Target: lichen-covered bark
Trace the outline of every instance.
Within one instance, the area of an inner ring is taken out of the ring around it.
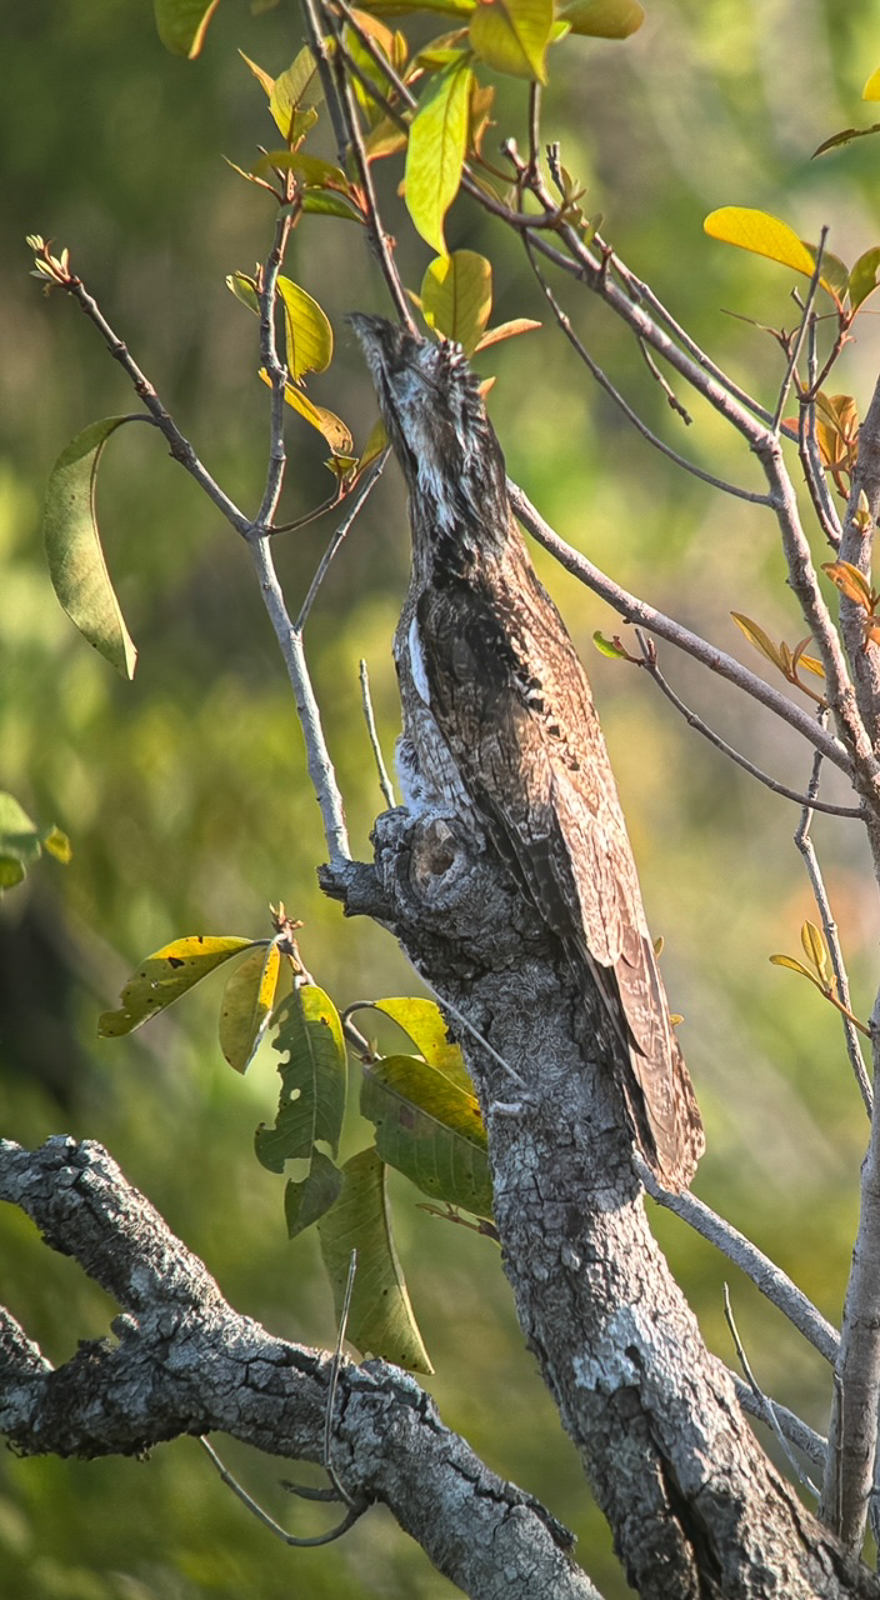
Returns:
[[[880,1595],[880,1585],[807,1512],[757,1444],[736,1400],[729,1376],[709,1351],[648,1227],[621,1108],[615,1098],[607,1053],[616,1047],[601,1013],[583,1009],[560,949],[538,929],[520,895],[493,858],[478,851],[452,818],[414,821],[402,811],[378,819],[375,875],[363,866],[324,876],[325,889],[344,900],[348,912],[371,914],[391,927],[424,976],[506,1063],[508,1071],[463,1028],[455,1028],[477,1084],[490,1132],[497,1222],[519,1319],[609,1522],[628,1578],[645,1600],[675,1600],[712,1595],[748,1600]]]

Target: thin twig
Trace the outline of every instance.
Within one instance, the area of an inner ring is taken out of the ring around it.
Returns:
[[[850,761],[844,746],[816,722],[809,714],[731,656],[624,589],[563,540],[538,512],[522,489],[508,478],[507,487],[512,509],[525,528],[563,567],[606,601],[622,617],[665,639],[752,697],[795,729],[836,767],[851,777]]]
[[[821,229],[814,270],[810,283],[797,332],[791,342],[786,369],[773,416],[772,431],[778,435],[785,407],[800,357],[819,287],[822,273],[822,261],[829,231],[826,225]]]
[[[243,1487],[225,1466],[218,1454],[204,1436],[199,1436],[199,1442],[212,1461],[222,1481],[261,1524],[278,1537],[290,1548],[312,1548],[332,1543],[350,1529],[362,1514],[365,1507],[349,1505],[349,1509],[343,1521],[335,1528],[325,1534],[309,1538],[303,1538],[292,1535],[277,1522]]]
[[[271,387],[269,446],[266,484],[256,523],[261,528],[269,527],[274,520],[283,487],[286,464],[286,453],[284,436],[285,394],[288,372],[277,351],[276,304],[277,281],[283,261],[291,226],[291,217],[289,213],[277,217],[273,246],[260,274],[259,299],[261,359]],[[288,174],[286,179],[289,190],[293,174]]]
[[[692,426],[693,419],[683,405],[678,399],[668,381],[664,378],[646,345],[644,339],[640,338],[637,341],[641,353],[651,375],[662,389],[670,406],[687,426]]]
[[[808,1475],[804,1473],[792,1452],[777,1417],[775,1406],[758,1385],[740,1337],[733,1312],[728,1284],[724,1283],[723,1288],[725,1317],[745,1376],[759,1407],[759,1414],[770,1427],[798,1479],[818,1501],[819,1491]]]
[[[829,1363],[835,1364],[839,1347],[838,1333],[789,1277],[731,1224],[719,1216],[689,1191],[673,1195],[660,1187],[642,1159],[636,1155],[635,1164],[643,1185],[654,1200],[684,1221],[731,1260]]]
[[[340,1498],[352,1508],[356,1505],[352,1497],[341,1483],[332,1462],[332,1448],[335,1401],[357,1267],[357,1249],[353,1248],[350,1255],[349,1267],[341,1311],[337,1340],[331,1364],[324,1432],[323,1465]]]
[[[345,125],[342,117],[330,63],[330,58],[321,30],[314,0],[302,0],[302,9],[312,53],[316,61],[325,99],[329,112],[338,154],[339,165],[344,169],[347,161],[348,143]]]
[[[803,858],[821,920],[823,931],[830,956],[839,998],[845,1008],[841,1015],[847,1052],[868,1116],[872,1116],[873,1094],[859,1039],[859,1032],[851,1018],[851,1002],[848,977],[837,926],[832,913],[830,900],[811,835],[812,812],[819,807],[813,791],[818,789],[822,760],[821,753],[815,752],[805,808],[793,839]]]
[[[523,241],[532,270],[550,306],[558,325],[594,378],[648,443],[685,471],[725,493],[753,503],[768,505],[770,501],[766,493],[744,489],[719,478],[703,469],[676,451],[651,430],[623,396],[589,352],[575,332],[567,315],[561,306],[536,260],[531,237],[525,234]],[[643,339],[639,339],[639,345],[647,359],[646,347]]]
[[[369,678],[366,660],[361,659],[359,663],[359,676],[361,687],[363,709],[369,738],[377,768],[381,793],[389,809],[393,809],[396,805],[393,789],[384,760],[378,736],[370,692]]]
[[[386,447],[366,476],[356,495],[349,511],[335,531],[321,559],[299,613],[293,626],[296,633],[302,633],[320,587],[333,560],[381,474],[388,459],[391,447]]]
[[[681,700],[660,671],[654,641],[646,640],[640,628],[635,629],[642,653],[644,666],[657,686],[690,726],[701,734],[716,748],[772,791],[802,806],[833,815],[863,820],[864,812],[862,807],[841,806],[804,795],[788,787],[766,773],[721,737]],[[823,756],[816,751],[816,760],[821,763]]]
[[[832,549],[837,552],[842,536],[842,525],[829,490],[819,451],[816,429],[816,390],[815,381],[817,374],[816,333],[817,323],[814,315],[810,322],[808,338],[808,370],[809,396],[801,399],[798,420],[798,448],[805,480],[818,521]]]
[[[824,1471],[827,1451],[827,1440],[788,1408],[773,1399],[771,1403],[779,1426],[788,1441],[803,1453],[820,1472]],[[763,1418],[763,1407],[750,1386],[737,1374],[730,1371],[740,1404],[750,1415]]]

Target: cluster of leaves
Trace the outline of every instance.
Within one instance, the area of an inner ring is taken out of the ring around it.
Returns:
[[[839,998],[837,979],[834,972],[827,943],[823,931],[808,919],[801,927],[801,942],[806,958],[806,964],[798,959],[784,954],[772,954],[769,959],[772,964],[789,969],[804,977],[817,988],[830,1003],[839,1011],[865,1036],[870,1038],[870,1028],[857,1018]]]
[[[342,1307],[353,1250],[358,1261],[348,1317],[348,1335],[356,1346],[423,1373],[432,1370],[409,1300],[392,1233],[386,1173],[390,1166],[409,1178],[441,1215],[470,1214],[481,1232],[491,1233],[492,1199],[485,1130],[472,1084],[457,1046],[449,1042],[442,1016],[432,1000],[392,997],[355,1006],[341,1019],[329,996],[305,974],[290,923],[281,908],[275,917],[275,938],[257,941],[233,936],[190,936],[176,940],[143,960],[124,986],[119,1008],[100,1017],[99,1032],[104,1038],[122,1037],[157,1015],[222,966],[235,962],[224,988],[219,1015],[219,1041],[228,1064],[243,1074],[267,1031],[274,1031],[281,1087],[275,1124],[257,1128],[254,1145],[260,1163],[275,1174],[294,1169],[285,1186],[284,1213],[291,1240],[316,1223],[338,1313]],[[360,1112],[374,1129],[373,1142],[337,1166],[349,1085],[345,1032],[356,1040],[361,1063]],[[392,1020],[410,1038],[411,1052],[381,1055],[352,1027],[351,1014],[368,1009]]]
[[[740,613],[732,612],[731,616],[750,643],[777,668],[785,679],[794,686],[800,689],[819,706],[825,707],[826,700],[800,679],[797,670],[801,667],[817,677],[824,678],[824,669],[820,661],[804,653],[811,640],[809,635],[792,647],[782,640],[779,644],[774,643],[760,625]]]

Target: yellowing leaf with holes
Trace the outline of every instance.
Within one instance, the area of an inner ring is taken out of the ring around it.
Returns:
[[[220,0],[156,0],[154,0],[154,13],[158,34],[163,44],[171,53],[192,59],[198,56],[202,48],[206,31]]]
[[[53,466],[47,487],[43,518],[43,534],[52,584],[63,608],[89,643],[127,679],[134,676],[137,652],[126,625],[112,585],[103,552],[95,512],[95,478],[105,443],[116,429],[133,418],[124,416],[108,418],[88,426],[62,451]]]
[[[376,1148],[384,1161],[407,1176],[425,1195],[484,1217],[492,1215],[492,1188],[485,1129],[473,1088],[460,1087],[433,1066],[417,1057],[398,1055],[383,1058],[364,1068],[360,1106],[362,1114],[376,1125]]]
[[[741,207],[728,206],[714,211],[704,220],[704,230],[708,235],[774,261],[810,277],[814,273],[815,257],[812,248],[806,245],[785,222],[759,210]],[[827,269],[823,269],[822,280],[823,286],[834,294]]]
[[[257,1157],[269,1170],[281,1172],[287,1160],[310,1159],[316,1141],[324,1141],[336,1155],[344,1115],[347,1083],[346,1057],[340,1019],[329,997],[317,986],[307,984],[293,991],[275,1013],[279,1031],[274,1048],[287,1057],[278,1066],[281,1088],[275,1126],[258,1128],[255,1143]]]
[[[470,67],[462,63],[443,72],[429,90],[411,125],[405,165],[405,197],[407,209],[418,232],[437,253],[445,256],[444,219],[459,189],[467,139],[470,95],[474,76]]]
[[[267,945],[259,945],[247,954],[231,973],[225,987],[219,1018],[219,1040],[224,1057],[237,1072],[245,1073],[258,1046],[275,1002],[280,972],[281,958],[277,945],[272,942]]]
[[[478,347],[485,331],[492,309],[492,270],[488,259],[473,251],[462,250],[432,261],[424,276],[420,292],[422,312],[428,325],[445,338],[458,340],[469,358]]]
[[[175,941],[146,958],[127,981],[121,993],[121,1005],[118,1010],[104,1013],[99,1019],[98,1032],[100,1037],[119,1037],[132,1031],[174,1002],[226,961],[253,946],[253,940],[234,937],[188,936]]]
[[[546,82],[545,55],[553,27],[553,0],[479,0],[471,18],[469,30],[470,42],[475,54],[497,71],[510,75]]]
[[[347,1336],[363,1354],[369,1352],[414,1371],[430,1374],[433,1369],[416,1323],[393,1238],[386,1189],[386,1169],[375,1151],[369,1148],[352,1157],[343,1168],[343,1186],[337,1202],[318,1223],[322,1256],[332,1284],[337,1321],[341,1316],[352,1250],[357,1252],[357,1266],[353,1284]]]
[[[284,1203],[285,1219],[289,1238],[292,1239],[316,1222],[335,1205],[343,1185],[343,1174],[323,1152],[314,1149],[308,1173],[303,1180],[289,1180],[285,1190]]]
[[[564,0],[557,10],[558,17],[569,24],[571,32],[582,35],[612,39],[622,39],[628,37],[641,27],[645,19],[644,8],[635,0]]]
[[[333,334],[330,322],[320,305],[300,286],[283,276],[277,279],[278,292],[284,305],[285,318],[287,367],[291,379],[297,381],[310,371],[322,372],[330,365],[333,353]]]

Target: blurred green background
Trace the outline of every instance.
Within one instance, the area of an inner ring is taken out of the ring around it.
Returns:
[[[0,780],[43,826],[56,821],[74,843],[69,868],[44,860],[0,910],[0,1132],[28,1143],[59,1131],[100,1139],[214,1273],[231,1302],[278,1334],[327,1346],[336,1332],[313,1240],[286,1243],[280,1182],[254,1163],[251,1132],[275,1107],[274,1055],[264,1047],[244,1081],[225,1068],[214,1035],[220,983],[210,984],[130,1040],[98,1043],[95,1022],[139,957],[184,932],[266,934],[270,900],[302,917],[304,958],[338,1003],[419,988],[389,937],[321,900],[314,877],[324,851],[291,697],[244,551],[148,429],[124,429],[105,454],[97,500],[109,558],[141,659],[133,686],[124,684],[79,639],[50,592],[38,532],[44,481],[57,453],[88,421],[134,408],[123,377],[75,306],[29,279],[25,234],[36,231],[71,249],[74,263],[210,468],[246,508],[256,506],[264,477],[267,395],[257,378],[256,322],[226,292],[224,277],[266,253],[271,203],[233,174],[221,156],[247,166],[271,133],[263,96],[236,54],[239,47],[274,74],[300,49],[302,27],[292,2],[255,17],[241,0],[224,0],[196,64],[171,59],[158,44],[148,4],[117,0],[83,6],[38,0],[4,11],[0,148],[5,166],[0,254]],[[707,1123],[709,1146],[695,1189],[780,1262],[829,1317],[837,1319],[849,1262],[865,1123],[832,1010],[798,978],[768,966],[772,951],[797,952],[801,919],[815,913],[791,836],[799,817],[698,740],[638,673],[595,654],[590,634],[620,626],[604,605],[540,559],[594,679],[672,1001]],[[876,7],[825,0],[654,0],[643,32],[624,45],[571,40],[554,54],[544,122],[616,247],[720,362],[772,404],[780,369],[773,341],[726,311],[777,326],[795,321],[788,273],[706,239],[702,217],[724,203],[764,206],[813,240],[827,221],[832,249],[849,261],[880,239],[874,139],[811,163],[811,150],[839,127],[872,121],[860,88],[880,59]],[[193,1440],[162,1446],[146,1462],[1,1461],[0,1564],[8,1591],[39,1600],[193,1600],[202,1596],[401,1596],[439,1600],[455,1591],[378,1509],[329,1551],[289,1552],[273,1542],[223,1488]],[[769,516],[683,476],[642,442],[584,374],[568,346],[548,328],[487,352],[480,367],[497,375],[490,406],[513,473],[560,532],[630,587],[758,667],[728,616],[740,609],[792,644],[802,635]],[[626,1592],[605,1531],[517,1329],[494,1247],[426,1217],[403,1182],[395,1186],[397,1237],[417,1315],[437,1370],[429,1383],[444,1416],[496,1470],[532,1491],[578,1534],[580,1557],[609,1600]],[[390,469],[322,589],[306,638],[357,853],[381,804],[360,709],[357,658],[367,656],[383,742],[390,755],[398,718],[389,644],[407,573],[407,540],[400,483]],[[712,1346],[734,1361],[720,1303],[725,1279],[757,1376],[767,1389],[824,1431],[829,1383],[821,1363],[736,1271],[666,1215],[655,1223]],[[311,217],[294,238],[288,271],[322,301],[338,332],[337,361],[309,393],[345,415],[362,445],[375,417],[367,382],[341,318],[346,309],[387,309],[379,278],[353,225]],[[9,1207],[0,1212],[1,1295],[55,1362],[106,1329],[114,1308]],[[676,448],[740,483],[758,484],[756,465],[701,405],[685,431],[628,338],[596,305],[565,292],[579,331],[631,400]],[[863,1016],[872,1005],[878,916],[867,858],[855,827],[821,818],[814,825]],[[661,663],[680,691],[733,741],[789,783],[805,784],[810,756],[781,725],[661,646]],[[520,250],[463,200],[451,216],[448,243],[483,250],[495,262],[496,319],[546,314]],[[291,418],[286,516],[300,516],[329,492],[321,440]],[[314,1533],[319,1512],[291,1504],[275,1486],[290,1469],[218,1440],[249,1488],[300,1533]],[[864,314],[831,386],[867,402],[879,361],[874,316]],[[331,517],[278,544],[278,564],[294,607],[334,526]],[[417,288],[430,254],[407,230],[390,164],[380,178],[406,279]],[[522,89],[501,86],[497,134],[524,137]],[[365,1140],[353,1118],[349,1149]]]

